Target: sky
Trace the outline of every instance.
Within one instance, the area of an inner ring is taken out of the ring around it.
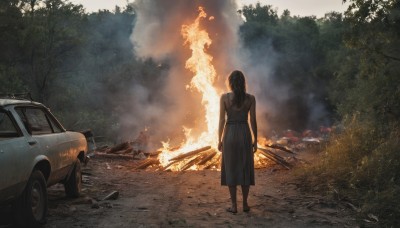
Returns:
[[[285,9],[289,9],[292,15],[309,16],[314,15],[318,17],[323,17],[325,13],[333,11],[344,12],[347,7],[342,4],[342,0],[238,0],[239,6],[253,4],[259,2],[263,5],[271,5],[278,10],[279,16],[283,11]],[[81,4],[85,7],[88,12],[98,11],[100,9],[104,9],[113,10],[117,4],[122,7],[126,6],[127,0],[69,0],[76,4]],[[134,0],[129,0],[130,3]]]

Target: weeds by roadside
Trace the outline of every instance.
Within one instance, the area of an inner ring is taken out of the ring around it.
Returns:
[[[399,130],[393,127],[389,131],[380,129],[374,122],[362,121],[355,117],[345,122],[345,128],[343,132],[332,136],[328,145],[323,152],[322,159],[318,162],[303,168],[298,176],[304,181],[304,188],[310,191],[324,192],[326,195],[347,201],[356,207],[352,208],[359,212],[360,221],[370,221],[377,224],[382,227],[392,227],[398,225],[400,214],[400,168],[400,137]]]

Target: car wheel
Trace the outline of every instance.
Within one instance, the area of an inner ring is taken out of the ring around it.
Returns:
[[[82,185],[82,181],[81,164],[79,159],[78,159],[75,164],[71,174],[68,180],[64,183],[65,191],[66,195],[69,197],[79,197],[81,190]]]
[[[22,227],[38,227],[42,225],[46,222],[45,218],[47,213],[47,192],[46,181],[42,173],[38,170],[34,170],[31,175],[25,188],[21,196],[17,200],[15,204],[15,222],[17,226]]]

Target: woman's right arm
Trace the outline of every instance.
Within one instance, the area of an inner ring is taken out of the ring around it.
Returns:
[[[257,129],[256,112],[256,101],[254,96],[251,96],[252,101],[250,109],[250,122],[254,138],[253,145],[253,149],[255,153],[257,150],[257,136],[258,138]]]
[[[219,149],[222,153],[222,136],[226,120],[225,119],[225,108],[224,99],[224,95],[222,95],[220,99],[220,111],[219,120],[218,137],[218,151]]]

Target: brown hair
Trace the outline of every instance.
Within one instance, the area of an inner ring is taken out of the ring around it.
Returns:
[[[234,94],[233,105],[235,105],[237,107],[241,107],[244,102],[246,94],[246,89],[245,84],[246,86],[244,74],[240,71],[238,70],[234,70],[230,75],[228,79],[230,88]]]

